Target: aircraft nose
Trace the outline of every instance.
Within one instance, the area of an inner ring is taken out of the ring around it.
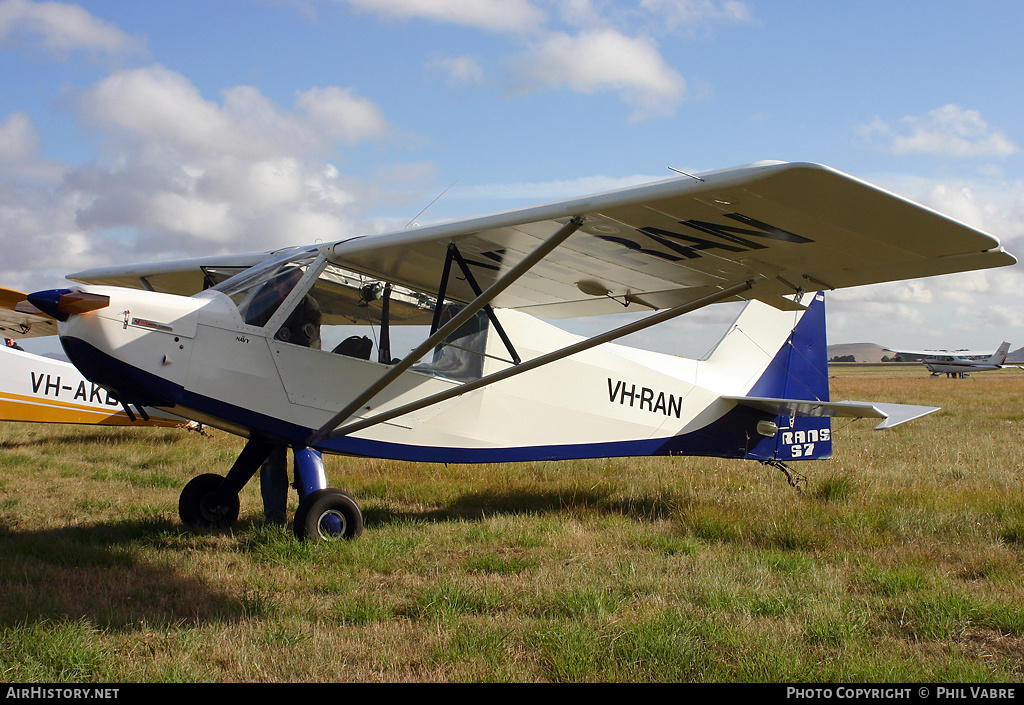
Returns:
[[[60,299],[61,294],[66,293],[70,293],[71,289],[50,289],[36,292],[29,294],[27,298],[30,303],[45,314],[62,321],[66,320],[68,315],[59,311]]]
[[[52,289],[32,293],[27,296],[29,302],[41,311],[60,321],[66,321],[70,315],[82,313],[103,308],[109,305],[109,296],[67,289]]]

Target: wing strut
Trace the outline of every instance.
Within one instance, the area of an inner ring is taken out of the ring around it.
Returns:
[[[494,314],[491,306],[488,304],[484,306],[484,310],[496,332],[502,341],[510,355],[514,365],[520,364],[521,360],[504,329]],[[458,250],[454,242],[449,244],[449,257],[453,258],[460,268],[476,296],[480,296],[482,291],[467,263]],[[442,300],[441,294],[438,301],[438,311]]]
[[[436,330],[424,341],[313,434],[306,443],[311,446],[323,439],[362,406],[390,384],[435,346],[454,332],[493,300],[499,294],[510,286],[581,227],[584,221],[582,217],[576,215],[547,240],[519,262],[455,315],[445,324]]]
[[[309,440],[311,445],[325,437],[335,438],[355,432],[494,383],[523,373],[602,344],[729,298],[752,288],[754,281],[749,280],[696,300],[652,314],[639,321],[634,322],[522,363],[484,377],[385,412],[377,414],[370,418],[355,422],[323,435],[323,429],[316,434],[317,438]]]

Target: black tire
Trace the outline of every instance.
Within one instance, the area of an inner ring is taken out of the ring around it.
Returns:
[[[208,503],[209,498],[218,490],[224,480],[222,476],[210,473],[194,477],[183,489],[179,498],[179,516],[184,524],[193,528],[222,530],[228,528],[239,518],[240,502],[238,495],[231,497],[226,507],[211,508]]]
[[[321,541],[350,540],[359,536],[363,528],[363,518],[360,508],[352,496],[340,490],[328,488],[316,491],[307,496],[301,498],[294,519],[294,532],[299,541],[308,539]]]

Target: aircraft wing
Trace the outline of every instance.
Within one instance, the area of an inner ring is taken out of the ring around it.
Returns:
[[[738,396],[722,398],[735,401],[740,404],[781,416],[871,418],[882,419],[874,430],[883,430],[939,410],[939,407],[856,401],[846,401],[828,402],[809,400]]]
[[[389,234],[351,238],[321,247],[330,259],[353,270],[422,291],[436,291],[449,246],[454,243],[483,290],[573,218],[582,218],[582,225],[567,240],[491,301],[493,305],[555,318],[656,309],[678,305],[739,282],[755,280],[754,289],[741,298],[757,298],[782,309],[795,306],[782,296],[800,290],[831,289],[1015,264],[995,237],[852,177],[821,165],[772,162],[672,179],[606,193],[472,219]],[[447,293],[454,300],[470,301],[474,295],[465,279],[454,276]]]
[[[886,352],[892,352],[897,354],[914,355],[925,357],[932,357],[938,355],[943,355],[963,357],[967,358],[972,357],[990,357],[994,352],[994,350],[985,351],[979,350],[959,349],[955,350],[939,349],[927,349],[919,350],[882,348]]]
[[[68,279],[81,283],[144,289],[185,296],[190,296],[286,250],[255,252],[233,255],[221,255],[151,263],[99,267],[68,275]]]
[[[434,295],[453,244],[483,290],[575,217],[583,221],[578,230],[490,302],[494,307],[515,308],[550,319],[669,308],[752,279],[754,288],[732,300],[756,298],[782,309],[803,308],[786,296],[798,291],[815,291],[1009,265],[1016,262],[995,237],[828,167],[804,163],[763,162],[471,219],[379,235],[359,236],[319,246],[332,261],[357,273]],[[152,264],[99,268],[68,275],[72,281],[141,288],[188,296],[275,253],[263,252]],[[471,301],[476,294],[462,274],[450,278],[446,295],[454,301]]]
[[[899,349],[883,348],[883,352],[890,352],[898,354],[914,355],[919,356],[933,356],[937,354],[950,355],[960,355],[961,351],[955,351],[935,349],[927,350],[929,349]]]
[[[51,317],[30,307],[23,311],[16,310],[19,303],[27,302],[27,294],[0,286],[0,337],[15,339],[53,335],[57,333],[56,321]]]

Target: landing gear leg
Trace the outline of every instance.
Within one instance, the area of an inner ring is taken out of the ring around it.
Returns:
[[[777,459],[770,459],[766,460],[760,460],[761,464],[776,468],[785,474],[789,485],[795,488],[798,492],[802,494],[807,485],[807,477],[791,469],[783,462]]]
[[[295,463],[296,487],[300,494],[299,505],[294,518],[294,533],[299,540],[329,541],[355,538],[363,531],[363,517],[359,507],[352,496],[340,490],[327,487],[322,458],[319,452],[308,448],[294,448],[293,455]]]
[[[225,530],[237,520],[240,507],[239,492],[255,474],[274,446],[269,441],[253,438],[248,441],[225,478],[213,473],[197,476],[186,485],[179,498],[179,514],[184,524],[193,528]]]

